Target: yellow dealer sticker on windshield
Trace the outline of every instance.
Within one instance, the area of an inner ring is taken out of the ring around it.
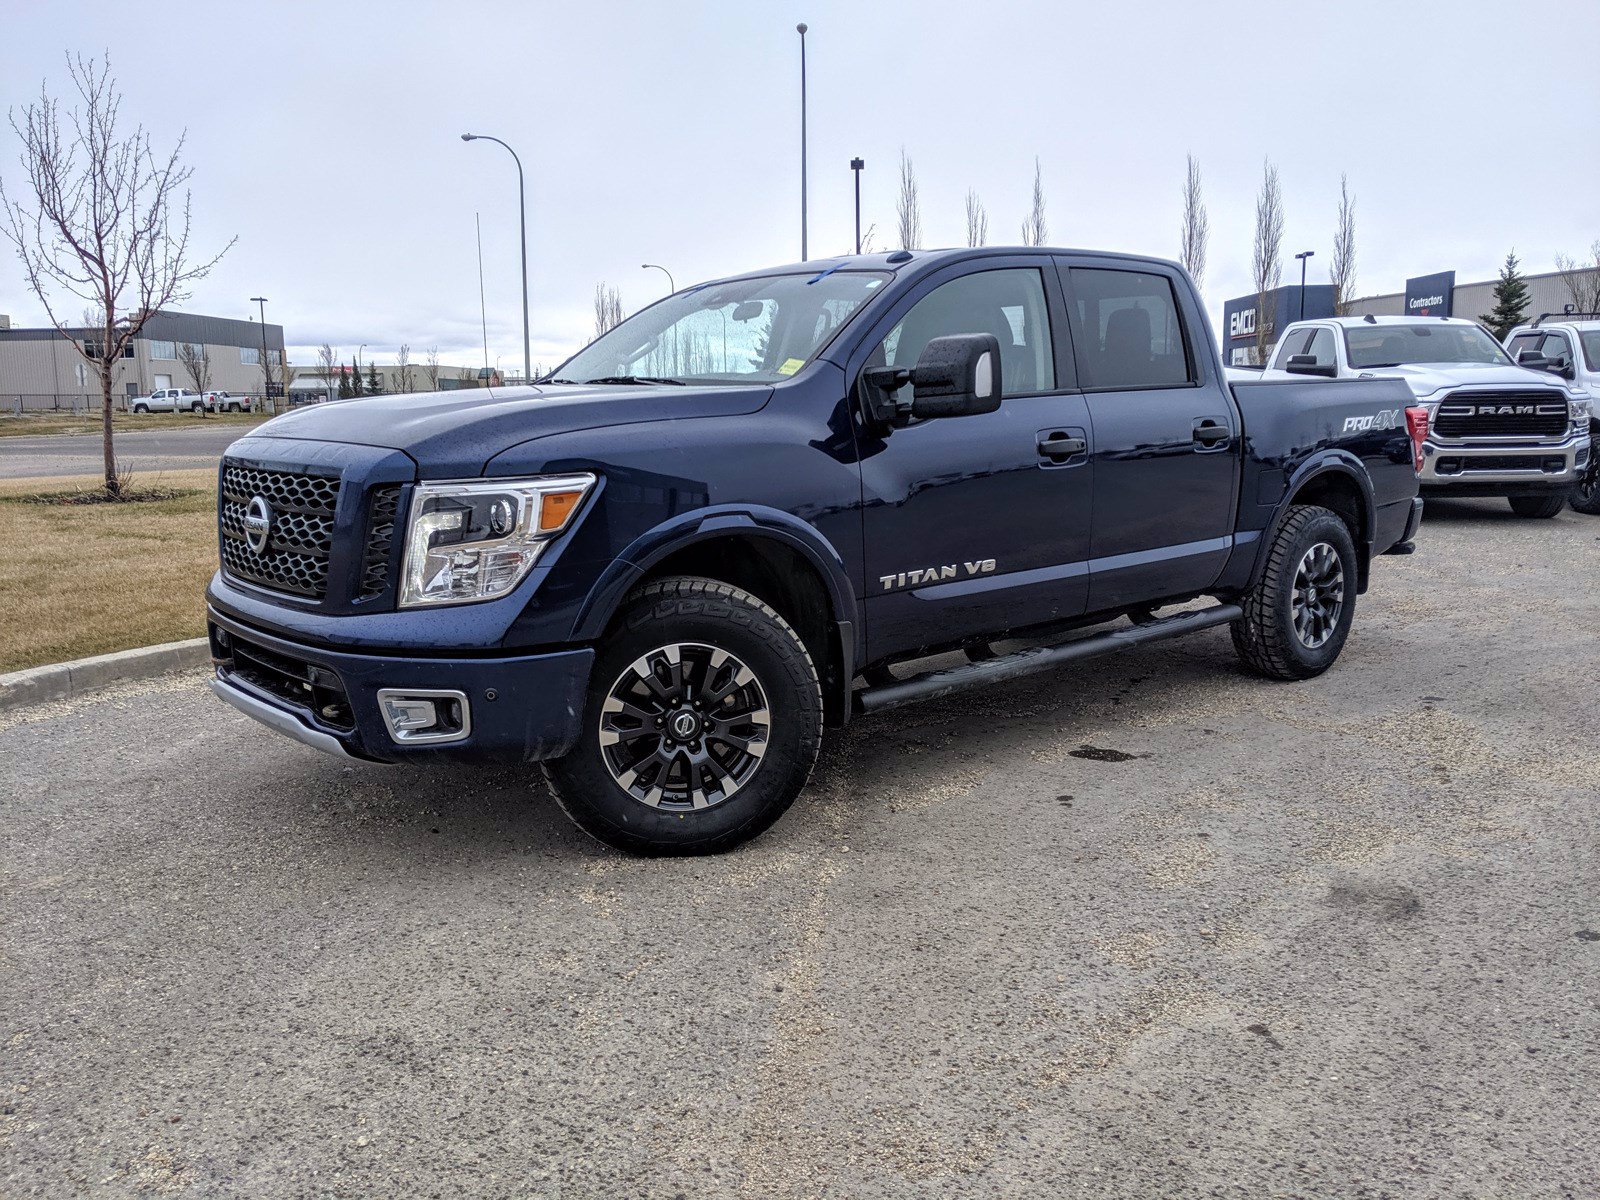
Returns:
[[[789,376],[794,374],[804,366],[804,360],[797,358],[790,358],[783,363],[778,369],[778,373],[781,375]]]

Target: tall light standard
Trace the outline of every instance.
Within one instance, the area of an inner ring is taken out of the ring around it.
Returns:
[[[805,36],[809,27],[804,23],[800,23],[795,27],[800,36],[801,97],[801,261],[806,261],[808,257],[807,224],[807,112]]]
[[[669,285],[669,294],[675,293],[676,289],[673,277],[668,269],[661,265],[645,263],[641,265],[641,269],[654,269],[661,270],[667,277]]]
[[[864,167],[864,159],[857,157],[851,160],[850,165],[854,175],[855,242],[855,252],[857,256],[861,254],[860,183],[860,175]]]
[[[269,301],[264,297],[251,297],[251,302],[258,303],[261,325],[261,363],[264,377],[263,398],[264,405],[270,398],[270,375],[268,367],[268,350],[264,310],[264,304]]]
[[[461,135],[463,141],[488,140],[499,144],[511,154],[517,166],[519,182],[519,215],[521,227],[522,287],[524,338],[524,383],[531,382],[531,346],[529,330],[529,314],[527,258],[525,186],[523,168],[519,157],[509,145],[500,139],[487,135],[465,133]]]
[[[1304,308],[1307,260],[1314,255],[1314,251],[1307,250],[1296,254],[1295,258],[1301,262],[1301,278],[1299,296],[1299,320],[1303,320],[1305,315]]]

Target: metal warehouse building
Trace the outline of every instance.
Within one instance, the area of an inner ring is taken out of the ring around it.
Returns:
[[[1349,306],[1350,314],[1452,316],[1476,319],[1491,312],[1495,306],[1493,294],[1498,279],[1456,285],[1454,270],[1408,279],[1405,291],[1355,299]],[[1530,298],[1527,313],[1530,320],[1542,313],[1560,313],[1573,302],[1566,277],[1559,271],[1524,276]],[[1575,273],[1592,287],[1597,271],[1592,268]]]
[[[163,311],[152,316],[126,353],[113,381],[118,402],[124,408],[128,399],[165,387],[196,388],[179,357],[179,347],[187,343],[205,347],[210,361],[210,389],[263,396],[267,381],[262,358],[264,342],[275,394],[283,388],[284,335],[281,325]],[[75,347],[54,328],[12,328],[8,318],[0,314],[0,411],[88,410],[100,402],[98,379]],[[84,328],[69,331],[77,342],[94,342],[100,331]]]

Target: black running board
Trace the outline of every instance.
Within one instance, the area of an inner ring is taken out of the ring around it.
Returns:
[[[855,692],[852,705],[856,713],[868,714],[906,703],[934,699],[972,687],[1018,678],[1051,669],[1066,662],[1085,659],[1151,642],[1193,633],[1237,620],[1244,614],[1241,605],[1223,604],[1201,610],[1181,613],[1111,630],[1059,645],[1027,649],[987,660],[963,664]]]

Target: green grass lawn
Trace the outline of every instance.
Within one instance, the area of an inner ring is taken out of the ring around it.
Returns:
[[[0,414],[0,437],[60,434],[98,434],[102,430],[101,415],[97,412],[89,416],[60,413]],[[114,432],[185,429],[212,423],[236,426],[253,426],[270,418],[268,413],[234,413],[208,414],[203,417],[190,413],[133,415],[118,412],[113,415]]]

